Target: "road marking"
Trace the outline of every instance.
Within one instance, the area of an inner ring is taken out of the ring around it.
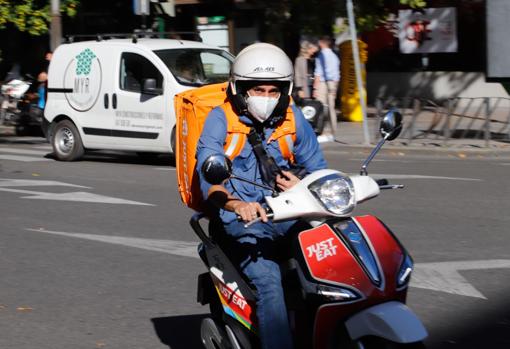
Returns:
[[[393,179],[433,179],[446,180],[469,181],[483,181],[482,179],[474,178],[456,177],[434,176],[421,175],[405,174],[368,174],[372,177],[378,179],[378,178]]]
[[[26,199],[52,200],[65,201],[95,203],[120,204],[151,206],[156,206],[152,204],[106,196],[80,191],[76,192],[58,193],[43,192],[30,190],[12,189],[12,187],[35,186],[64,186],[90,189],[90,187],[83,186],[54,181],[36,180],[27,180],[5,179],[0,179],[0,191],[24,194],[29,195],[20,197]]]
[[[21,199],[36,199],[45,200],[68,201],[79,202],[96,203],[119,204],[137,205],[148,206],[155,206],[155,205],[146,203],[122,199],[84,192],[53,193],[33,191],[14,189],[0,188],[0,191],[19,193],[24,194],[28,194],[28,196],[22,196]]]
[[[48,144],[45,144],[41,145],[35,145],[31,148],[40,149],[49,150],[53,150],[52,146]]]
[[[156,252],[160,252],[175,255],[183,256],[187,257],[198,258],[197,247],[198,243],[196,242],[179,241],[171,240],[148,239],[116,236],[112,236],[89,234],[62,232],[41,229],[33,229],[29,228],[25,230],[31,231],[63,236],[89,240],[132,247]]]
[[[426,263],[420,263],[415,265],[415,270],[412,276],[411,286],[425,289],[478,298],[487,299],[484,295],[468,282],[459,272],[462,270],[480,270],[493,269],[510,268],[510,260],[501,259],[495,260],[461,261],[448,262]]]
[[[42,151],[26,149],[22,148],[12,148],[0,147],[0,152],[3,153],[21,154],[32,155],[46,155],[47,153],[46,151]]]
[[[394,159],[374,159],[370,162],[389,162],[406,163],[410,163],[421,162],[418,160],[412,160]],[[361,163],[365,161],[367,159],[360,159],[352,158],[347,160],[352,161],[360,162]]]
[[[56,181],[40,180],[28,180],[20,179],[0,178],[0,187],[8,187],[31,186],[65,186],[70,187],[90,189],[89,187],[61,182]]]
[[[4,154],[0,154],[0,159],[5,160],[9,160],[26,162],[43,161],[54,161],[54,160],[42,157],[37,157],[21,156]]]
[[[478,270],[510,268],[510,260],[501,259],[501,260],[460,261],[450,262],[426,263],[419,263],[415,264],[415,269],[412,276],[410,287],[426,289],[477,298],[487,299],[484,295],[468,282],[459,272],[462,270]],[[197,249],[198,242],[136,238],[128,237],[75,233],[52,231],[41,228],[38,229],[30,228],[25,229],[30,231],[96,241],[113,244],[127,246],[152,251],[194,258],[198,258]]]

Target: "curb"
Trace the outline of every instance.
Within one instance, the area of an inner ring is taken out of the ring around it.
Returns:
[[[405,145],[394,145],[386,143],[380,151],[380,154],[395,156],[447,156],[462,159],[471,158],[469,159],[480,158],[510,158],[510,146],[505,148],[497,147],[481,148],[471,145],[464,144],[460,145],[447,147],[431,145],[413,145],[409,146]],[[321,144],[321,148],[325,151],[329,152],[333,151],[337,151],[341,153],[352,152],[362,153],[368,155],[374,149],[375,145],[350,144],[337,141],[334,143],[325,143]]]

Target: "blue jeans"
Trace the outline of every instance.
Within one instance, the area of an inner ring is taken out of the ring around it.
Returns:
[[[258,323],[258,330],[262,349],[293,349],[291,330],[288,319],[281,279],[281,275],[276,252],[276,240],[292,233],[296,225],[295,221],[276,223],[256,223],[244,229],[244,223],[235,221],[224,226],[225,236],[218,236],[220,245],[236,266],[251,282],[257,290],[257,307],[256,311]]]

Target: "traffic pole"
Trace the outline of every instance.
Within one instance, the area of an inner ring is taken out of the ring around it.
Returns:
[[[62,25],[60,11],[60,0],[51,0],[51,12],[50,35],[50,48],[52,52],[61,44],[62,40]]]
[[[368,128],[367,115],[366,111],[367,107],[365,101],[365,90],[362,82],[361,65],[359,55],[359,49],[357,40],[357,36],[355,22],[354,12],[352,0],[347,0],[346,2],[348,17],[349,24],[349,28],[351,33],[352,49],[355,68],[355,72],[360,101],[362,112],[363,123],[364,137],[364,141],[365,145],[370,145],[370,137]]]

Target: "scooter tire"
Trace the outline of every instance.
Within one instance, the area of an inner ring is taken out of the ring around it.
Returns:
[[[202,320],[200,332],[201,340],[203,344],[206,349],[231,349],[231,345],[229,341],[226,333],[223,329],[221,325],[217,322],[210,318],[206,318]]]

